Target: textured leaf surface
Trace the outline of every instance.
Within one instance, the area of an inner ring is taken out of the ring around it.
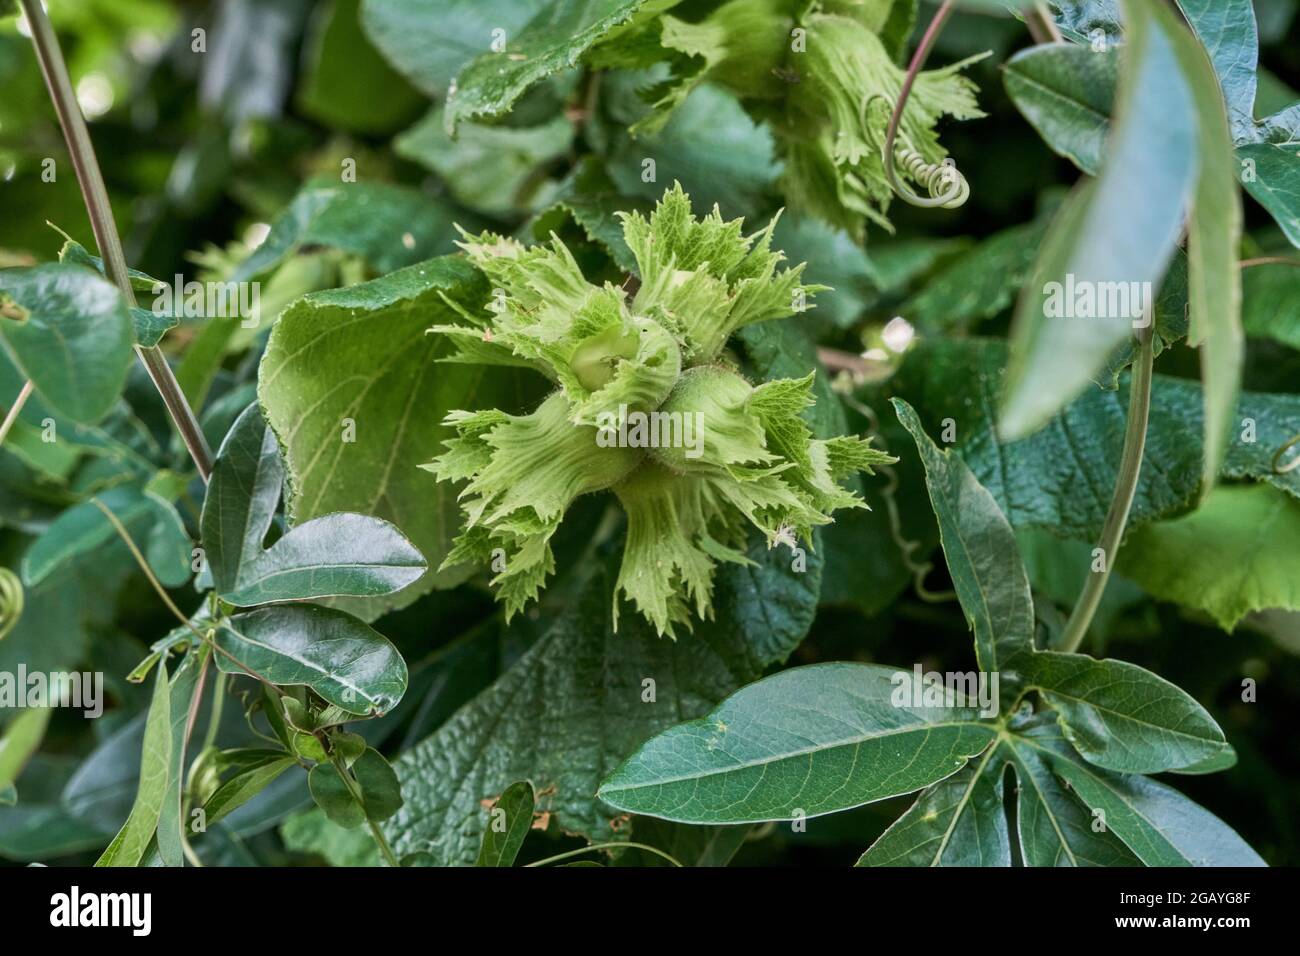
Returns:
[[[399,653],[382,635],[349,615],[322,607],[286,605],[269,607],[232,616],[215,634],[215,643],[226,653],[217,653],[216,661],[222,670],[232,673],[251,671],[276,684],[308,686],[327,701],[354,715],[383,714],[401,699],[407,684],[407,668]]]
[[[271,334],[259,375],[259,397],[269,422],[284,449],[289,475],[288,510],[297,523],[340,510],[379,517],[395,525],[436,569],[448,552],[459,525],[455,486],[434,481],[419,467],[438,455],[454,431],[441,423],[451,409],[489,407],[512,409],[521,403],[512,370],[438,362],[451,351],[448,337],[424,334],[431,325],[455,319],[442,295],[475,309],[488,293],[486,282],[463,259],[440,258],[349,288],[308,295],[287,310]],[[464,567],[437,574],[430,571],[396,597],[341,604],[369,617],[389,606],[402,606],[431,587],[455,585],[474,569]],[[355,423],[354,441],[343,441],[346,419]]]
[[[897,675],[910,682],[910,673],[873,665],[825,664],[786,670],[742,689],[705,717],[675,727],[649,740],[601,785],[600,797],[620,809],[689,823],[736,823],[791,819],[828,813],[920,789],[956,772],[996,736],[992,726],[975,723],[976,712],[965,708],[902,707],[893,703]]]
[[[1225,102],[1232,137],[1239,141],[1251,135],[1255,124],[1256,72],[1258,61],[1258,34],[1254,8],[1251,0],[1177,0],[1178,5],[1197,37],[1208,53]]]
[[[428,852],[435,862],[473,864],[489,817],[479,802],[495,796],[516,780],[531,779],[540,794],[552,789],[537,809],[554,813],[559,826],[599,841],[626,836],[626,827],[616,810],[595,798],[599,783],[635,748],[657,732],[703,714],[731,692],[789,654],[811,624],[819,588],[820,558],[811,551],[806,573],[792,573],[787,563],[758,543],[749,553],[756,567],[728,565],[720,569],[715,596],[715,619],[675,642],[660,639],[640,617],[624,615],[617,633],[611,629],[610,600],[616,570],[604,562],[559,618],[493,686],[463,708],[436,733],[403,756],[397,764],[407,803],[384,828],[398,855]],[[643,701],[646,679],[654,680],[654,702]]]
[[[1295,545],[1300,539],[1300,501],[1264,484],[1217,488],[1199,509],[1183,517],[1138,528],[1130,535],[1120,556],[1120,568],[1154,596],[1208,612],[1224,630],[1232,630],[1247,613],[1270,608],[1300,609],[1300,556]]]
[[[912,350],[889,390],[913,404],[926,431],[939,435],[947,418],[954,422],[957,449],[981,484],[988,488],[1014,528],[1045,528],[1060,536],[1093,539],[1099,534],[1115,483],[1122,445],[1128,395],[1127,378],[1116,392],[1092,388],[1051,419],[1047,426],[1025,439],[1007,442],[997,433],[997,399],[1007,352],[1004,344],[990,339],[926,343]],[[1202,470],[1202,395],[1195,382],[1158,375],[1154,378],[1150,421],[1142,471],[1130,517],[1130,527],[1185,512],[1196,503]],[[1228,448],[1222,478],[1257,478],[1300,498],[1300,469],[1278,475],[1272,466],[1273,454],[1300,430],[1300,396],[1244,392],[1240,398],[1234,420],[1252,419],[1256,426],[1253,436],[1238,430]]]
[[[546,4],[516,35],[507,34],[503,51],[484,53],[464,67],[457,77],[454,89],[448,91],[446,120],[448,129],[454,132],[459,121],[477,116],[493,116],[508,110],[530,86],[549,75],[576,64],[581,54],[612,28],[630,19],[646,0],[574,0],[570,2]],[[440,11],[438,16],[440,20],[446,15]]]
[[[388,61],[424,92],[438,97],[446,93],[461,68],[476,56],[489,51],[495,29],[504,30],[507,37],[512,37],[540,11],[552,5],[551,0],[445,0],[434,7],[425,0],[363,0],[362,23],[366,32]]]

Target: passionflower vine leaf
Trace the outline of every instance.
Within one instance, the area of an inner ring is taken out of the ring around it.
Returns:
[[[1112,833],[1095,827],[1089,809],[1055,775],[1033,737],[1044,722],[1040,716],[1008,733],[959,772],[931,786],[859,859],[857,866],[1011,866],[1013,857],[1004,784],[1008,767],[1015,775],[1015,820],[1019,862],[1034,867],[1079,866],[1134,866],[1138,861]]]
[[[1046,757],[1054,771],[1106,827],[1123,841],[1145,866],[1262,866],[1267,864],[1228,824],[1172,788],[1144,776],[1113,773],[1085,761],[1071,747],[1059,729],[1043,723],[1022,738]]]
[[[1231,750],[1216,722],[1190,695],[1158,676],[1134,664],[1116,660],[1097,660],[1085,655],[1043,651],[1018,662],[1026,672],[1026,681],[1040,692],[1049,706],[1057,711],[1064,734],[1087,761],[1108,769],[1133,773],[1151,773],[1192,768],[1207,761],[1226,761]]]
[[[280,497],[283,475],[278,442],[253,404],[239,416],[218,453],[202,514],[203,540],[215,587],[220,597],[238,606],[337,596],[373,596],[394,593],[419,578],[426,568],[422,556],[398,530],[380,518],[339,512],[316,518],[290,529],[269,548],[262,547]]]
[[[979,723],[977,711],[963,707],[898,706],[894,699],[900,678],[909,682],[912,675],[892,668],[858,664],[826,664],[789,669],[741,689],[705,717],[679,725],[651,739],[604,781],[597,795],[619,809],[681,822],[728,824],[813,817],[917,790],[955,773],[998,736],[993,725]]]
[[[386,713],[403,697],[407,683],[407,668],[400,654],[388,640],[362,622],[342,612],[311,605],[287,605],[262,608],[233,615],[215,630],[216,662],[227,673],[251,674],[279,685],[304,685],[346,713],[366,716]]]
[[[672,187],[648,217],[636,212],[622,214],[624,239],[639,267],[641,282],[634,297],[613,284],[592,285],[560,238],[533,248],[494,234],[466,235],[461,245],[496,290],[485,317],[461,308],[461,323],[435,325],[430,332],[453,340],[450,362],[531,367],[559,387],[531,413],[515,416],[497,409],[452,412],[444,421],[458,432],[427,467],[440,481],[465,482],[460,497],[465,529],[442,566],[492,563],[499,597],[509,618],[534,599],[555,567],[550,541],[569,507],[580,495],[611,489],[628,515],[628,534],[616,594],[628,599],[662,636],[711,615],[713,580],[718,562],[742,563],[748,527],[759,528],[772,541],[792,546],[840,509],[866,506],[844,483],[850,476],[892,459],[855,436],[816,439],[802,415],[812,403],[813,376],[752,385],[720,354],[730,335],[740,329],[799,311],[820,287],[800,284],[801,267],[779,268],[784,256],[770,247],[774,222],[755,235],[745,236],[740,221],[724,221],[717,209],[698,219],[680,185]]]
[[[32,383],[39,395],[56,411],[76,421],[90,424],[104,417],[121,394],[132,357],[133,330],[127,307],[118,288],[89,268],[72,264],[50,263],[36,266],[0,270],[0,344]]]

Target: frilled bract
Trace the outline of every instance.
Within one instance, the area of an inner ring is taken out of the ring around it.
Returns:
[[[466,482],[460,497],[466,526],[443,565],[490,561],[498,548],[506,560],[494,579],[509,617],[533,600],[555,566],[549,542],[572,502],[584,493],[610,489],[627,512],[627,536],[614,600],[624,597],[663,634],[711,615],[714,573],[719,562],[746,563],[745,545],[750,526],[762,530],[771,542],[807,538],[839,508],[866,507],[841,481],[890,458],[855,436],[816,440],[801,414],[811,405],[813,376],[751,385],[721,354],[729,336],[744,325],[789,315],[821,287],[800,284],[802,266],[787,269],[771,246],[773,223],[756,235],[744,236],[741,221],[724,222],[717,210],[699,220],[679,185],[672,188],[649,217],[622,213],[625,240],[638,262],[641,284],[631,301],[621,287],[591,285],[559,238],[532,248],[492,234],[465,236],[461,246],[496,288],[485,318],[462,312],[463,324],[435,326],[431,333],[451,336],[457,348],[448,361],[533,367],[558,387],[532,414],[517,416],[494,410],[452,413],[446,420],[458,433],[427,468],[441,480]]]

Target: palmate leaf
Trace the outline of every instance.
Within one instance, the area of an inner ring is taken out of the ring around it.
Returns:
[[[426,567],[421,555],[399,531],[383,519],[348,513],[329,514],[294,526],[266,550],[262,543],[273,521],[283,479],[278,443],[254,404],[237,418],[218,453],[202,514],[203,541],[215,588],[222,598],[238,606],[338,596],[374,596],[394,593],[420,577]]]
[[[912,682],[911,673],[874,665],[826,664],[789,669],[741,689],[706,716],[675,727],[649,740],[602,783],[598,796],[619,809],[682,822],[728,824],[797,819],[829,813],[913,791],[957,772],[997,736],[993,725],[980,723],[973,708],[898,706],[892,699],[899,681]]]
[[[1008,733],[958,773],[928,788],[916,801],[858,860],[857,866],[1012,866],[1013,855],[1004,788],[1008,767],[1015,775],[1017,840],[1020,862],[1027,866],[1134,866],[1138,861],[1113,834],[1095,831],[1087,808],[1052,773],[1042,754],[1020,733]]]
[[[1070,786],[1073,793],[1095,813],[1101,810],[1103,823],[1147,866],[1263,866],[1263,860],[1226,823],[1171,788],[1140,775],[1121,775],[1102,770],[1079,758],[1055,726],[1043,725],[1028,731],[1021,740],[1035,748],[1047,759],[1054,773]]]
[[[119,290],[101,276],[83,266],[50,263],[33,267],[0,270],[0,344],[52,408],[76,421],[92,423],[102,418],[121,394],[132,357],[133,325]]]

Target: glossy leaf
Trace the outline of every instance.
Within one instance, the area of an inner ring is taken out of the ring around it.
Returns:
[[[1120,53],[1113,50],[1098,53],[1087,46],[1070,44],[1046,44],[1021,51],[1007,61],[1003,75],[1004,85],[1013,102],[1053,151],[1070,160],[1085,173],[1096,176],[1102,168],[1111,122],[1111,112],[1118,78]]]
[[[133,326],[119,291],[105,279],[80,265],[49,264],[0,271],[0,342],[25,375],[33,381],[36,391],[56,410],[79,422],[94,422],[104,417],[121,393],[132,358]]]
[[[486,867],[511,867],[532,825],[535,805],[534,789],[529,781],[521,781],[513,784],[504,791],[489,811],[490,821],[484,831],[483,838],[476,865]]]
[[[154,690],[145,724],[138,789],[129,817],[97,861],[95,866],[136,866],[142,861],[157,828],[168,784],[171,755],[172,736],[169,680],[165,664],[159,662]]]
[[[1037,269],[1017,308],[1001,426],[1003,436],[1018,439],[1044,425],[1061,406],[1085,389],[1112,351],[1131,335],[1137,314],[1127,315],[1118,296],[1111,296],[1104,290],[1153,288],[1166,272],[1181,231],[1186,200],[1195,181],[1197,123],[1193,96],[1181,69],[1168,30],[1180,29],[1161,6],[1131,1],[1125,5],[1128,41],[1106,164],[1094,186],[1077,194],[1058,212]],[[1048,313],[1054,291],[1060,301],[1073,296],[1073,289],[1094,289],[1093,318],[1053,317]],[[1136,302],[1130,297],[1128,313],[1136,313]]]
[[[365,812],[343,779],[337,767],[330,763],[320,763],[311,768],[308,777],[309,786],[312,798],[330,821],[346,829],[353,829],[362,825],[366,819]]]
[[[400,783],[393,769],[385,758],[372,748],[367,748],[351,767],[351,771],[361,791],[363,809],[367,819],[373,822],[380,822],[393,816],[403,805]]]
[[[239,606],[344,595],[373,596],[393,593],[420,577],[426,567],[421,556],[404,536],[384,520],[358,514],[336,513],[298,524],[264,551],[262,543],[273,518],[283,480],[278,442],[262,420],[260,409],[251,405],[237,420],[219,451],[203,509],[203,539],[216,590],[226,601]]]
[[[329,702],[354,715],[383,714],[401,699],[407,684],[407,669],[399,653],[384,637],[360,621],[342,612],[313,606],[286,605],[269,607],[234,615],[215,632],[215,643],[220,650],[214,658],[223,671],[233,673],[252,672],[278,685],[305,685]]]
[[[1136,665],[1118,660],[1097,660],[1082,654],[1038,652],[1022,663],[1027,683],[1038,689],[1046,703],[1057,711],[1064,735],[1085,759],[1100,767],[1128,773],[1152,773],[1190,768],[1209,760],[1221,761],[1231,750],[1216,722],[1192,697],[1164,679]]]
[[[920,789],[957,772],[997,736],[991,725],[975,723],[976,712],[965,707],[939,708],[896,705],[892,699],[899,681],[912,681],[909,673],[873,665],[824,664],[786,670],[742,689],[705,717],[679,725],[652,738],[606,779],[598,793],[603,800],[623,810],[690,823],[736,823],[795,819],[833,812]]]

